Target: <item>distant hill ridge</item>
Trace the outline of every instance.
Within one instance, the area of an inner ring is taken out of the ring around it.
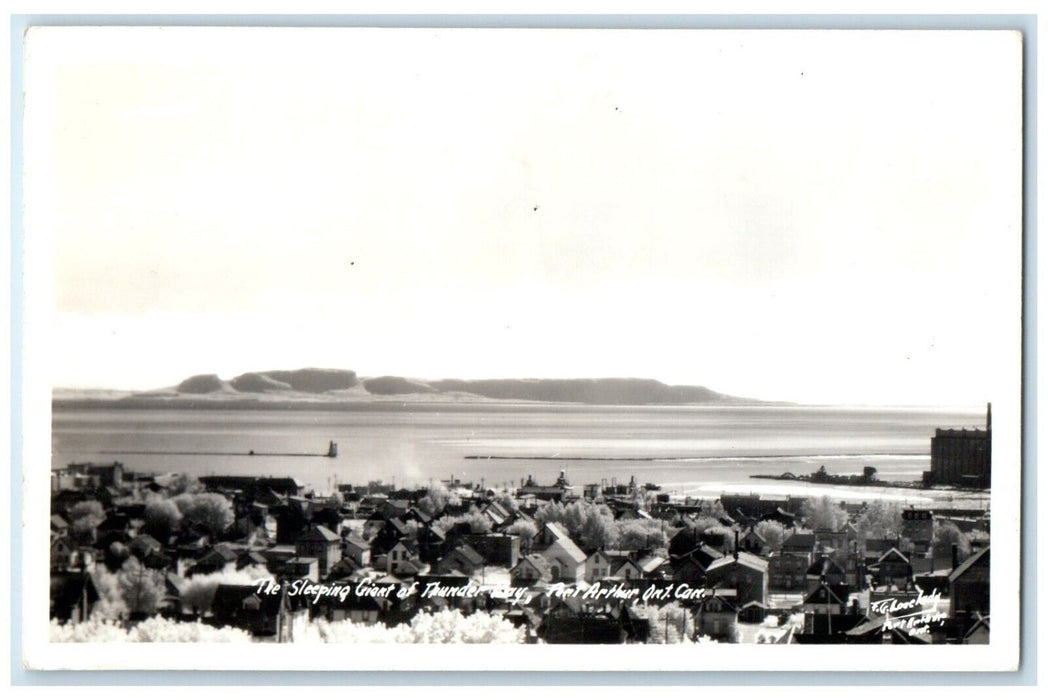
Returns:
[[[223,380],[214,374],[198,375],[185,379],[175,387],[175,392],[183,394],[242,393],[299,392],[317,394],[354,388],[359,384],[356,372],[349,370],[307,368],[296,370],[274,370],[262,372],[251,372],[240,375],[228,381]]]
[[[736,403],[751,403],[755,401],[718,393],[703,386],[669,385],[653,379],[630,378],[560,379],[491,379],[473,380],[451,379],[427,380],[390,376],[360,379],[353,370],[307,368],[296,370],[277,370],[246,373],[225,381],[215,374],[192,376],[172,388],[176,395],[231,397],[255,394],[278,395],[306,394],[327,396],[333,400],[355,398],[421,395],[432,396],[446,395],[450,398],[479,398],[499,400],[624,405]],[[156,391],[145,395],[157,396]]]

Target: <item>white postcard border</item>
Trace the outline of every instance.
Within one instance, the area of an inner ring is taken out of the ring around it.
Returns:
[[[1020,503],[1021,332],[1020,315],[1021,288],[1020,201],[1016,209],[1011,236],[1002,235],[1002,245],[1010,245],[1014,267],[991,275],[993,282],[1013,285],[1016,306],[1006,312],[1015,313],[1015,365],[1001,370],[994,405],[993,484],[991,496],[993,557],[991,562],[993,629],[989,646],[947,646],[922,648],[919,653],[907,647],[793,646],[738,645],[581,647],[526,645],[512,647],[411,645],[410,650],[379,645],[354,647],[299,645],[144,645],[52,644],[47,641],[47,576],[48,531],[41,515],[49,512],[49,484],[45,467],[50,465],[51,382],[48,370],[57,358],[58,339],[51,337],[51,204],[47,197],[51,173],[41,165],[49,162],[46,115],[55,113],[44,92],[27,99],[25,129],[26,183],[24,282],[23,375],[23,607],[24,657],[27,667],[37,669],[471,670],[565,670],[752,671],[757,670],[882,671],[887,670],[942,671],[1015,670],[1019,648]],[[26,62],[26,85],[46,85],[56,66],[51,57],[29,56]],[[1020,190],[1018,163],[1016,192]]]

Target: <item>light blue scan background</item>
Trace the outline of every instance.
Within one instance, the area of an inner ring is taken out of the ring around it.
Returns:
[[[1036,569],[1036,406],[1037,354],[1036,186],[1037,16],[1031,15],[425,15],[11,15],[11,309],[12,362],[11,369],[11,502],[12,564],[10,572],[11,611],[11,681],[13,685],[378,685],[401,686],[430,685],[754,685],[1033,685],[1037,681],[1035,573]],[[175,672],[32,672],[22,669],[21,568],[22,471],[21,414],[22,262],[22,98],[22,41],[27,29],[34,26],[161,26],[410,27],[688,29],[782,29],[1013,30],[1023,33],[1024,130],[1023,293],[1023,412],[1021,665],[1017,673],[858,672],[753,672],[747,673],[689,672],[560,672],[538,673],[516,672]]]

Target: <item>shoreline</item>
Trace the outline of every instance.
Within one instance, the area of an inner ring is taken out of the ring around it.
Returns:
[[[701,482],[691,481],[674,483],[662,483],[663,492],[694,497],[719,497],[725,495],[753,495],[773,497],[785,497],[790,496],[802,498],[827,496],[836,500],[859,503],[879,500],[928,505],[932,504],[989,503],[992,494],[989,490],[978,492],[966,492],[949,489],[919,489],[863,487],[798,482],[756,483],[751,486],[722,481]]]
[[[954,492],[979,494],[980,493],[989,493],[988,489],[958,486],[926,486],[919,482],[892,482],[880,481],[868,483],[855,482],[814,481],[808,478],[755,474],[749,475],[749,479],[760,479],[774,481],[797,483],[815,486],[834,486],[850,488],[872,488],[905,489],[923,491],[938,491],[947,490]]]
[[[929,456],[924,452],[870,453],[814,454],[791,454],[787,453],[765,454],[668,456],[639,456],[631,457],[536,455],[466,455],[463,459],[472,460],[540,461],[589,462],[659,462],[747,461],[770,460],[825,460],[848,459],[891,459],[903,457],[922,458]],[[750,478],[781,479],[781,477],[769,475],[754,475]],[[787,480],[802,481],[802,479],[783,479]]]

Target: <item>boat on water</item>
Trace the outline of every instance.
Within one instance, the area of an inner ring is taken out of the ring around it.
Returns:
[[[299,457],[312,457],[319,456],[329,458],[334,458],[338,456],[338,444],[333,441],[329,441],[328,449],[326,453],[320,454],[314,453],[310,454],[302,453],[259,453],[251,450],[246,454],[249,456],[276,456]]]

